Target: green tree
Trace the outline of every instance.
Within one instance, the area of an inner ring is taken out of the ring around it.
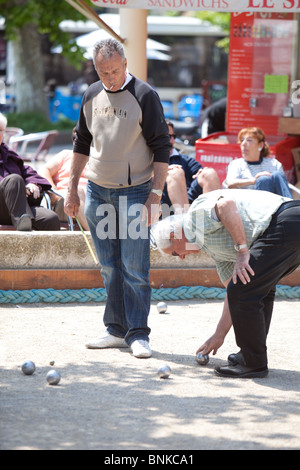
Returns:
[[[64,0],[0,0],[0,15],[5,18],[5,36],[7,40],[11,41],[12,45],[15,68],[15,88],[17,112],[39,111],[48,116],[47,100],[44,91],[44,71],[41,44],[41,34],[48,34],[51,41],[62,46],[62,54],[66,56],[71,63],[78,66],[83,60],[83,50],[77,46],[75,40],[70,37],[68,33],[62,31],[59,27],[60,22],[67,19],[76,20],[85,20],[83,16],[68,3]]]
[[[225,12],[203,11],[197,11],[194,15],[204,21],[208,21],[214,25],[221,27],[225,33],[228,33],[228,36],[220,40],[216,43],[218,47],[225,49],[228,53],[229,47],[229,36],[231,12]]]
[[[203,21],[207,21],[214,25],[223,28],[224,33],[228,33],[228,36],[220,40],[216,43],[218,47],[223,48],[228,52],[229,48],[229,37],[230,23],[231,13],[229,12],[201,11],[197,11],[193,12],[193,16]],[[172,16],[183,16],[186,12],[176,11],[167,12],[167,15]]]

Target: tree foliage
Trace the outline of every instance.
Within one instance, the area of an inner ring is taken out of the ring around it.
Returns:
[[[203,11],[198,11],[195,16],[199,18],[204,21],[208,21],[213,25],[221,27],[225,33],[229,33],[230,28],[230,24],[231,12],[225,12]],[[217,41],[216,44],[219,48],[223,49],[228,52],[229,50],[229,35],[224,38]]]
[[[229,12],[225,12],[203,11],[199,11],[195,13],[195,17],[199,18],[204,21],[208,21],[214,25],[219,26],[226,32],[229,32],[230,22],[230,18],[231,14]]]
[[[203,11],[195,11],[192,16],[200,19],[200,20],[209,22],[213,25],[221,27],[225,33],[229,33],[230,28],[230,24],[231,12]],[[229,48],[229,35],[224,38],[217,41],[216,45],[221,48],[228,52]],[[171,11],[167,13],[170,16],[181,16],[185,14],[185,12],[177,11]]]
[[[72,65],[78,65],[83,59],[83,49],[77,45],[75,39],[70,37],[69,33],[65,32],[60,29],[59,24],[64,20],[85,20],[85,17],[75,9],[65,0],[0,0],[0,15],[5,18],[5,31],[6,39],[14,40],[18,37],[18,33],[25,25],[30,23],[35,24],[40,34],[48,34],[50,40],[55,45],[61,45],[63,49],[62,54],[66,56]]]

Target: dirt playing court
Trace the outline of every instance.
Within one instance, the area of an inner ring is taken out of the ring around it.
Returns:
[[[254,450],[300,449],[300,360],[299,348],[300,328],[300,300],[276,300],[268,343],[270,376],[263,379],[225,379],[215,376],[213,370],[215,365],[225,362],[228,354],[237,350],[232,330],[223,346],[204,368],[195,362],[195,351],[213,332],[222,308],[222,301],[169,301],[167,314],[159,314],[156,309],[156,302],[152,302],[150,317],[152,359],[135,359],[127,349],[113,350],[89,350],[84,347],[86,341],[96,336],[103,328],[102,319],[104,304],[43,304],[1,305],[0,310],[1,359],[0,450],[105,450],[110,457],[113,450],[186,450],[247,449]],[[52,368],[51,361],[62,376],[59,386],[49,386],[46,381],[46,373]],[[21,365],[27,359],[36,363],[36,372],[31,376],[25,376],[21,371]],[[170,379],[158,379],[157,368],[166,362],[172,368]]]

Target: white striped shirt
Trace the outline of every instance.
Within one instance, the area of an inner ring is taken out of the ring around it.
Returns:
[[[273,174],[275,171],[280,171],[284,174],[283,168],[281,163],[277,159],[273,157],[266,157],[257,162],[248,162],[243,158],[241,157],[230,162],[227,168],[227,174],[226,181],[232,182],[233,180],[240,179],[251,179],[256,176],[259,172],[267,171]],[[256,185],[250,185],[240,188],[243,189],[254,189]],[[224,187],[227,186],[225,181]]]

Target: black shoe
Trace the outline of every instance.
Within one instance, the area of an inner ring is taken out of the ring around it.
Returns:
[[[233,366],[238,364],[242,365],[246,365],[242,352],[242,351],[237,352],[239,353],[233,353],[228,356],[227,360],[229,365]]]
[[[23,214],[19,219],[17,223],[16,230],[21,231],[31,231],[32,229],[32,224],[31,217],[27,214]]]
[[[267,367],[256,369],[252,369],[246,366],[239,364],[232,365],[217,367],[215,369],[215,374],[222,377],[235,378],[262,378],[268,376],[268,369]]]

